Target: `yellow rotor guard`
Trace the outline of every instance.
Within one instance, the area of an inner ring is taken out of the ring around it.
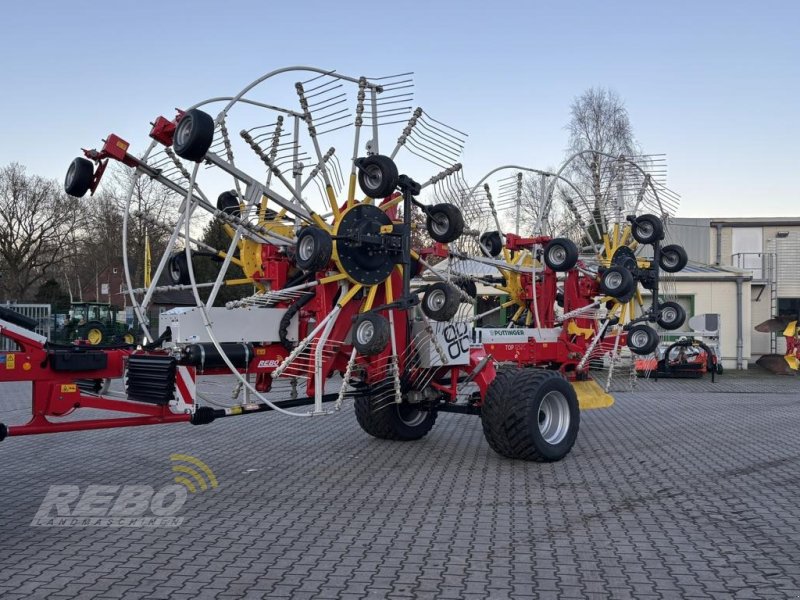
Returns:
[[[575,389],[581,410],[585,410],[607,408],[614,404],[614,398],[610,394],[606,393],[598,383],[592,379],[582,381],[575,381],[571,382],[574,389]]]

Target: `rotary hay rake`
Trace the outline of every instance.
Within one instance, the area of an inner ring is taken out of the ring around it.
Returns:
[[[466,320],[453,319],[474,301],[461,289],[441,280],[411,291],[412,275],[429,266],[425,256],[440,254],[465,231],[462,213],[450,203],[423,204],[417,197],[428,186],[446,186],[457,173],[465,135],[411,106],[408,75],[372,80],[306,67],[277,70],[260,78],[233,96],[211,99],[152,122],[150,145],[140,157],[128,152],[129,142],[110,134],[100,150],[87,150],[69,166],[65,191],[79,197],[95,191],[111,158],[168,188],[181,203],[171,224],[154,224],[170,232],[150,285],[134,289],[127,251],[124,263],[130,299],[142,328],[144,342],[139,348],[56,347],[27,330],[20,316],[6,313],[1,332],[19,347],[6,355],[5,380],[33,381],[33,418],[26,425],[0,426],[0,437],[74,430],[186,421],[201,425],[219,418],[275,410],[300,418],[333,413],[351,396],[359,424],[374,437],[402,440],[420,439],[431,429],[439,411],[482,412],[485,437],[496,451],[513,458],[556,461],[570,451],[578,431],[578,404],[570,384],[555,372],[496,371],[483,346],[474,343]],[[166,273],[172,289],[192,291],[196,307],[171,311],[155,332],[145,317]],[[313,76],[294,85],[300,109],[286,109],[264,100],[260,92],[280,74],[300,71]],[[211,399],[202,406],[197,375],[233,375],[235,404],[215,407]],[[397,169],[403,150],[442,169],[421,184]],[[353,150],[349,173],[342,169],[334,149],[322,150],[323,137],[350,130]],[[227,247],[216,248],[200,240],[197,233],[210,216],[221,221],[230,241]],[[389,153],[380,154],[379,132],[405,113],[405,127]],[[411,248],[412,215],[421,214],[434,248]],[[60,419],[87,408],[133,414],[118,418]],[[243,285],[253,292],[223,306],[215,305],[221,289]],[[195,265],[208,259],[220,265],[211,281],[197,280]],[[132,211],[133,177],[122,231],[126,248],[130,220],[147,216]],[[116,396],[99,387],[98,382],[124,377],[125,392]],[[228,277],[232,264],[240,268],[245,277]],[[366,156],[358,155],[367,129]],[[222,104],[216,118],[205,110]],[[308,191],[317,188],[321,197],[313,200]],[[291,410],[299,405],[313,406],[305,412]],[[343,104],[355,100],[352,114]]]
[[[139,158],[131,155],[127,141],[110,134],[101,150],[88,150],[70,166],[64,186],[75,197],[95,191],[111,158],[164,186],[181,202],[173,223],[151,223],[169,234],[150,286],[134,289],[127,249],[129,222],[148,217],[131,210],[135,179],[131,180],[123,236],[128,293],[145,337],[142,346],[99,349],[55,346],[28,331],[19,315],[4,313],[0,332],[20,347],[5,355],[4,380],[33,381],[33,418],[26,425],[0,426],[0,436],[186,421],[202,425],[221,418],[273,410],[300,417],[331,414],[352,397],[358,422],[367,433],[382,439],[415,440],[427,435],[440,412],[480,414],[489,446],[506,457],[543,461],[563,459],[576,441],[580,416],[576,389],[591,383],[587,366],[598,348],[616,350],[625,333],[603,338],[620,320],[602,303],[630,301],[618,289],[609,301],[596,293],[597,279],[613,269],[629,234],[636,236],[639,219],[605,237],[597,271],[578,261],[571,240],[502,235],[489,192],[477,203],[457,161],[467,136],[411,106],[410,74],[379,79],[355,78],[305,66],[268,72],[235,95],[208,100],[151,123],[151,144]],[[512,328],[495,332],[474,327],[475,284],[488,282],[509,293],[517,310]],[[490,261],[502,251],[501,279],[439,273],[427,260],[430,255]],[[170,311],[154,332],[145,317],[156,293],[165,289],[192,291],[196,307]],[[284,108],[263,100],[263,89],[282,74],[308,72],[312,78],[294,84],[300,109]],[[232,404],[223,404],[201,392],[197,376],[233,375]],[[410,155],[441,169],[422,184],[399,172],[396,164]],[[350,131],[353,153],[347,174],[332,147],[323,153],[321,140]],[[198,239],[198,231],[211,217],[220,220],[230,240],[227,248],[214,248]],[[659,246],[655,241],[656,261],[628,260],[625,272],[643,282],[654,270],[657,293]],[[117,418],[63,420],[64,416],[89,407],[136,415]],[[388,154],[379,153],[380,128],[401,122],[406,126]],[[413,212],[422,216],[433,246],[411,248]],[[251,293],[218,307],[220,289],[244,285]],[[194,265],[207,259],[218,262],[217,276],[198,282]],[[498,230],[480,236],[482,202],[495,214]],[[111,395],[100,382],[124,377],[125,393]],[[585,407],[609,405],[609,397],[590,389]],[[555,314],[559,277],[564,277],[564,315]],[[412,289],[411,278],[423,272],[434,279]],[[424,188],[432,189],[433,203],[424,204],[418,198]],[[497,344],[522,331],[521,344]],[[543,369],[494,368],[497,362]],[[232,264],[242,269],[243,277],[228,276]],[[358,154],[367,130],[366,156]],[[216,117],[205,111],[223,105]],[[628,326],[627,345],[635,336]],[[164,287],[162,273],[172,281]]]
[[[506,329],[478,329],[478,338],[497,362],[559,370],[573,380],[582,408],[609,406],[614,399],[609,395],[616,369],[628,367],[622,378],[629,387],[637,381],[633,355],[644,356],[657,352],[660,336],[653,324],[666,331],[679,329],[687,318],[682,307],[672,299],[669,275],[683,269],[689,260],[682,246],[662,245],[667,219],[677,206],[678,196],[664,186],[664,157],[605,157],[614,168],[595,180],[602,185],[589,191],[565,176],[571,164],[589,155],[595,158],[603,153],[591,151],[575,154],[555,172],[510,165],[494,169],[453,203],[463,207],[479,206],[481,214],[491,214],[497,230],[484,232],[479,239],[480,256],[457,250],[452,251],[446,274],[455,282],[468,276],[503,293],[509,300],[476,318],[504,309],[515,311]],[[535,219],[532,238],[519,236],[520,211],[525,191],[522,178],[525,172],[537,175],[536,197],[529,200]],[[497,208],[514,211],[517,233],[503,233]],[[562,204],[557,212],[560,232],[549,226],[557,200]],[[487,180],[497,178],[498,201],[494,197]],[[489,274],[474,275],[475,264],[489,268]],[[652,298],[647,306],[642,290],[648,290]],[[602,389],[592,379],[601,379]]]

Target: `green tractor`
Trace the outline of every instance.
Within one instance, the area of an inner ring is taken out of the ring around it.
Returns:
[[[69,314],[63,327],[57,330],[53,341],[70,342],[81,340],[93,345],[135,344],[135,333],[124,323],[117,320],[118,309],[109,304],[93,302],[76,302],[71,304]]]

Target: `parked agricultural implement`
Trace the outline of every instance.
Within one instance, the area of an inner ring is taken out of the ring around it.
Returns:
[[[797,374],[800,369],[800,315],[784,316],[774,317],[755,326],[756,331],[763,333],[770,333],[774,335],[782,335],[785,341],[786,350],[784,354],[765,354],[756,361],[758,365],[776,374],[787,375]]]
[[[610,405],[614,400],[590,378],[591,365],[626,348],[645,356],[659,344],[654,322],[668,329],[681,325],[684,316],[679,306],[659,301],[660,272],[680,270],[687,260],[681,247],[662,247],[664,214],[655,185],[635,161],[615,158],[642,171],[640,196],[654,198],[660,214],[639,214],[643,200],[634,203],[632,214],[592,218],[596,236],[587,243],[538,233],[527,237],[497,231],[481,233],[465,214],[478,202],[464,181],[458,161],[465,135],[410,106],[409,75],[378,79],[356,78],[305,66],[276,70],[252,82],[236,95],[209,100],[152,121],[150,146],[139,156],[129,153],[129,142],[110,134],[100,150],[87,150],[71,164],[65,182],[66,192],[80,197],[96,190],[110,159],[172,190],[178,202],[174,223],[148,223],[163,228],[168,241],[148,287],[135,288],[126,251],[123,258],[129,294],[146,343],[133,348],[53,347],[11,315],[0,322],[0,333],[18,344],[18,351],[3,353],[7,369],[0,369],[0,381],[33,381],[33,419],[25,425],[0,426],[0,437],[61,431],[178,422],[206,424],[220,418],[274,410],[291,416],[312,417],[335,413],[351,398],[358,423],[369,435],[389,440],[418,440],[431,430],[440,412],[480,415],[488,444],[505,457],[541,461],[560,460],[571,450],[579,431],[580,409]],[[500,329],[475,327],[475,283],[499,288],[510,298],[495,310],[514,309],[511,326]],[[164,289],[192,290],[197,306],[164,313],[158,331],[151,331],[146,317],[155,292]],[[283,74],[311,73],[311,79],[295,84],[300,109],[277,107],[260,93]],[[447,256],[453,263],[469,259],[496,267],[498,276],[475,276],[432,270],[430,256]],[[321,140],[349,126],[353,133],[349,174],[342,171],[334,147],[323,152]],[[211,217],[222,222],[231,242],[227,248],[213,248],[197,239],[197,231]],[[443,170],[420,182],[400,170],[403,160],[416,157]],[[233,403],[226,404],[200,390],[209,375],[231,383]],[[408,109],[410,115],[401,134],[389,151],[378,134]],[[133,414],[113,419],[61,419],[86,407]],[[194,266],[201,260],[217,261],[217,275],[209,281],[197,280]],[[221,289],[240,286],[247,293],[221,307],[217,301]],[[126,244],[129,220],[148,218],[132,209],[133,179],[122,234]],[[425,189],[450,190],[450,199],[429,203],[422,200]],[[423,223],[431,245],[413,244],[416,223]],[[122,378],[125,391],[115,395],[102,382]],[[651,259],[636,255],[637,245],[652,247]],[[229,277],[231,265],[239,266],[245,277]],[[651,292],[650,306],[644,302],[640,286]],[[173,285],[158,286],[165,271]],[[342,108],[352,94],[355,110]]]

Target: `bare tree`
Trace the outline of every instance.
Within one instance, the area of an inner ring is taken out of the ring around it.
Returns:
[[[565,174],[578,188],[591,205],[578,207],[582,217],[587,222],[606,219],[610,214],[613,203],[617,172],[619,168],[617,158],[636,156],[641,152],[635,139],[627,110],[618,94],[612,90],[600,87],[587,90],[573,101],[570,111],[568,155],[581,154],[571,162]],[[562,199],[576,196],[574,192],[560,184],[556,190]]]
[[[125,212],[126,194],[133,182],[133,192],[131,198],[128,223],[127,249],[131,273],[135,285],[143,280],[145,236],[149,238],[152,256],[156,261],[163,253],[169,236],[178,217],[178,208],[180,201],[176,194],[154,180],[147,177],[139,176],[131,169],[120,167],[109,180],[107,189],[120,216]],[[121,253],[121,220],[120,222],[120,255]]]
[[[145,177],[136,178],[133,170],[123,167],[117,167],[107,172],[100,190],[94,196],[84,198],[85,218],[80,234],[80,241],[76,259],[69,263],[67,281],[93,282],[98,274],[110,266],[117,267],[121,265],[123,255],[126,251],[123,247],[123,226],[127,194],[132,182],[133,190],[128,221],[127,252],[133,286],[141,286],[143,282],[145,235],[149,238],[152,256],[158,258],[163,252],[172,229],[172,222],[177,218],[177,202],[175,195],[155,181]]]
[[[82,219],[82,208],[79,199],[65,195],[58,182],[26,173],[25,167],[16,162],[0,169],[0,257],[2,272],[2,288],[7,298],[18,300],[25,300],[31,298],[41,283],[60,272],[64,263],[75,253],[78,227]]]
[[[569,190],[562,190],[557,187],[555,193],[563,201],[555,202],[549,206],[547,215],[541,214],[545,207],[541,176],[537,174],[529,174],[523,178],[520,206],[520,231],[522,235],[529,235],[533,233],[538,233],[552,237],[580,238],[582,234],[581,225],[578,221],[576,215],[564,200],[568,199]],[[505,211],[505,218],[513,224],[516,219],[516,207]],[[546,190],[551,185],[552,177],[548,175],[545,179]],[[541,224],[542,228],[540,232],[533,231],[537,223]],[[552,167],[548,171],[553,172]]]

